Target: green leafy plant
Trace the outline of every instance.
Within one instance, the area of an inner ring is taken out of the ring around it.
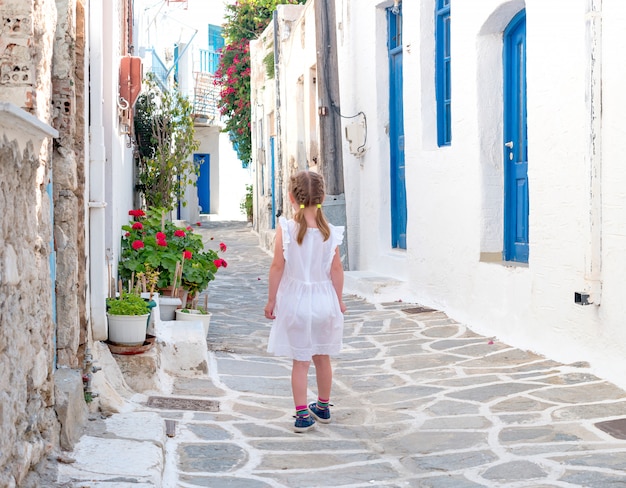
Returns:
[[[249,41],[256,38],[267,26],[277,5],[282,4],[303,4],[306,0],[239,0],[225,6],[225,23],[223,27],[223,33],[226,43],[222,51],[218,69],[215,74],[215,83],[221,87],[218,105],[221,115],[226,117],[224,132],[229,132],[229,137],[243,165],[247,166],[251,161],[251,142],[250,77],[250,64]],[[265,64],[269,72],[269,61]]]
[[[108,315],[144,315],[150,313],[150,307],[148,302],[139,295],[122,291],[119,297],[113,298],[107,298],[106,302]]]
[[[162,91],[154,79],[153,73],[150,73],[144,83],[145,88],[136,103],[134,121],[138,160],[137,188],[145,200],[147,207],[160,207],[172,211],[177,201],[183,200],[187,185],[195,185],[195,177],[199,171],[199,165],[194,163],[190,156],[200,145],[195,139],[195,132],[193,120],[193,105],[175,88],[168,91]]]
[[[152,208],[147,213],[142,210],[132,210],[128,213],[134,218],[130,222],[122,227],[121,253],[118,268],[119,278],[133,287],[136,280],[142,273],[153,274],[158,271],[156,287],[162,289],[173,285],[177,279],[176,286],[184,289],[193,294],[204,290],[214,278],[218,268],[227,266],[226,260],[220,259],[217,250],[205,249],[201,234],[195,233],[192,226],[183,227],[178,226],[165,218],[166,210],[161,208]],[[219,252],[226,252],[226,244],[220,243]],[[179,276],[175,277],[178,271]]]
[[[243,200],[240,205],[241,210],[247,217],[248,221],[252,221],[253,215],[253,185],[246,185],[246,192]]]

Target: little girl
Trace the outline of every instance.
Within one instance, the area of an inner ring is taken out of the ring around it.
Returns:
[[[265,318],[274,319],[268,343],[268,351],[278,356],[285,356],[293,359],[291,381],[296,413],[295,432],[305,432],[313,428],[316,420],[322,423],[330,423],[331,419],[329,407],[332,379],[330,356],[338,353],[342,347],[343,327],[343,314],[346,309],[342,296],[344,275],[338,247],[343,241],[344,227],[336,227],[328,223],[321,208],[325,194],[323,177],[315,172],[301,171],[290,178],[289,198],[295,211],[293,221],[280,217],[276,235],[274,257],[270,268],[268,301],[265,307]],[[311,359],[315,365],[318,394],[317,402],[307,405],[307,379]]]

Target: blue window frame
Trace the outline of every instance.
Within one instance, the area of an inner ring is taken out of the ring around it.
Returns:
[[[451,60],[450,51],[450,0],[436,0],[435,21],[435,42],[436,46],[435,67],[436,100],[437,114],[437,137],[439,146],[451,145],[451,79],[450,64]]]

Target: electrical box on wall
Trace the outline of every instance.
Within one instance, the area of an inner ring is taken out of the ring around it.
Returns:
[[[345,133],[346,139],[349,143],[349,147],[350,153],[356,156],[360,156],[364,154],[365,150],[365,127],[362,121],[357,122],[353,122],[346,125],[345,129]]]

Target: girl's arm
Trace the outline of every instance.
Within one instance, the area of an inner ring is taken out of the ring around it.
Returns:
[[[264,310],[265,317],[269,319],[275,319],[274,311],[277,291],[283,274],[285,263],[284,254],[283,256],[282,230],[279,224],[276,229],[276,233],[274,255],[269,272],[268,300]]]
[[[343,266],[341,262],[339,251],[339,247],[337,247],[332,261],[330,273],[332,282],[337,295],[340,307],[341,312],[345,313],[347,307],[344,303],[342,298],[344,279],[344,275]]]

